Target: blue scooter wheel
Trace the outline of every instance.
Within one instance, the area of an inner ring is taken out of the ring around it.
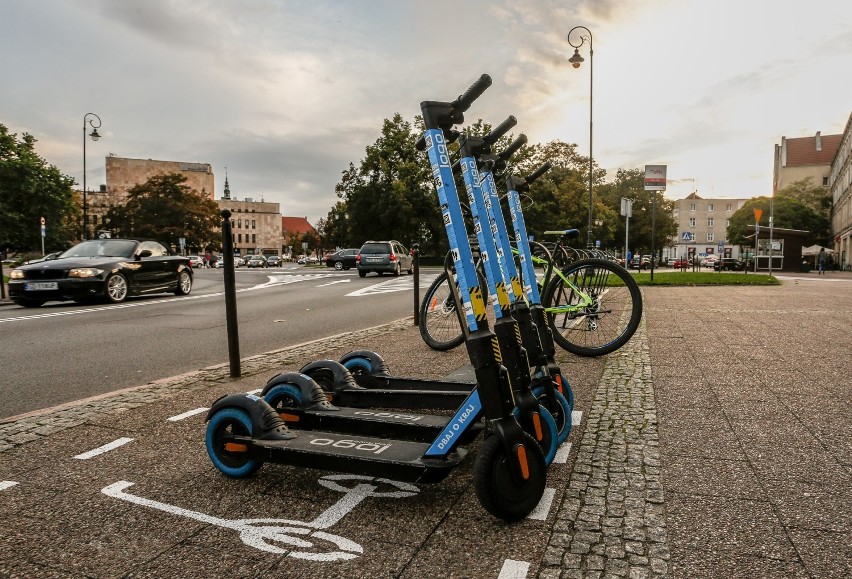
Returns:
[[[373,373],[372,365],[367,358],[359,357],[353,357],[342,363],[353,375],[358,374],[365,374],[369,375]]]
[[[570,434],[572,426],[571,418],[572,406],[565,397],[559,391],[555,391],[556,400],[559,405],[560,411],[556,415],[552,415],[557,427],[557,432],[558,446],[564,443]],[[544,399],[547,395],[544,387],[540,386],[532,390],[534,395],[544,406]]]
[[[248,413],[241,409],[232,407],[228,407],[216,412],[208,423],[206,434],[206,447],[210,458],[216,468],[226,475],[235,478],[244,478],[250,476],[262,466],[263,462],[249,457],[247,450],[229,449],[227,442],[229,436],[252,436],[253,425]]]
[[[279,384],[270,389],[264,396],[264,400],[277,411],[287,408],[297,408],[301,406],[301,390],[297,386],[290,384]]]
[[[538,413],[541,419],[542,427],[542,439],[536,441],[541,448],[544,455],[545,465],[548,466],[553,462],[557,450],[559,446],[557,425],[551,413],[543,406],[539,405]],[[521,419],[520,411],[517,407],[512,411],[515,417],[522,426],[526,422]],[[527,432],[534,440],[536,439],[534,433]]]

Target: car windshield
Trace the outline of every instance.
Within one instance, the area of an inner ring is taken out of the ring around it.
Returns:
[[[120,257],[129,258],[133,256],[138,242],[127,240],[121,240],[104,239],[85,241],[71,248],[60,255],[59,258],[82,257]]]
[[[389,244],[383,243],[370,243],[363,246],[360,251],[361,254],[387,254],[391,253]]]

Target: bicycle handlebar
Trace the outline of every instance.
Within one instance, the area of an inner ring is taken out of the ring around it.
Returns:
[[[451,107],[455,110],[461,112],[465,112],[479,96],[480,96],[492,85],[492,78],[487,74],[482,74],[479,79],[472,84],[467,90],[455,100],[450,103]]]
[[[580,233],[578,229],[569,229],[565,230],[552,230],[543,232],[544,235],[553,235],[564,236],[570,238],[577,237]]]
[[[525,179],[527,184],[531,184],[535,181],[540,177],[552,167],[551,162],[546,162],[540,167]]]

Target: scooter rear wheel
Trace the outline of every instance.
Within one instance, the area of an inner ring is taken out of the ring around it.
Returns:
[[[559,412],[552,415],[556,425],[558,446],[565,442],[570,434],[572,426],[571,417],[573,406],[560,392],[555,391],[556,400],[560,408]],[[533,388],[533,394],[544,408],[549,408],[546,398],[548,393],[543,386]]]
[[[515,474],[509,460],[517,460],[517,458],[507,456],[503,443],[499,436],[493,435],[485,439],[476,457],[473,473],[474,484],[479,502],[492,515],[508,522],[520,521],[530,514],[538,504],[543,494],[546,481],[546,468],[542,451],[538,444],[528,434],[523,444],[529,476],[523,479]]]
[[[528,428],[524,428],[525,432],[535,439],[542,450],[544,457],[546,466],[548,466],[553,462],[557,450],[560,444],[557,424],[553,416],[545,406],[539,405],[538,410],[541,426],[541,440],[538,440],[534,433],[530,432]],[[513,413],[516,419],[523,426],[531,422],[522,418],[520,408],[515,407]]]
[[[262,461],[250,458],[247,449],[240,449],[241,445],[234,445],[234,448],[229,449],[228,440],[231,436],[252,436],[252,422],[248,414],[243,409],[228,407],[216,412],[209,421],[206,433],[206,447],[210,458],[216,468],[226,475],[235,478],[244,478],[250,476],[262,466]]]

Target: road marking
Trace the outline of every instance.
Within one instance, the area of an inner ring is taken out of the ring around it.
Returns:
[[[19,484],[18,482],[12,481],[0,481],[0,491],[2,491],[10,488]]]
[[[506,559],[497,578],[499,579],[525,579],[527,575],[530,565],[528,562]]]
[[[579,425],[582,419],[582,416],[583,412],[581,411],[572,411],[571,418],[572,424],[572,428]]]
[[[339,280],[330,282],[323,284],[318,285],[315,287],[323,287],[341,283],[350,283],[352,279],[342,279],[344,280]]]
[[[527,518],[535,520],[545,520],[548,514],[555,496],[555,489],[551,488],[545,488],[541,500],[533,511],[529,514]]]
[[[122,437],[110,443],[84,453],[74,456],[73,459],[87,460],[117,448],[133,441],[133,438]]]
[[[396,278],[392,279],[359,289],[345,295],[345,297],[358,297],[362,296],[389,293],[412,290],[414,286],[413,276],[409,276],[405,278]],[[437,276],[437,274],[420,275],[420,289],[428,288]]]
[[[558,449],[555,455],[553,462],[560,464],[565,464],[569,457],[572,446],[571,442],[564,442]]]
[[[248,391],[247,394],[256,394],[254,395],[261,393],[263,389],[261,388],[250,391]]]
[[[319,484],[331,490],[341,492],[345,495],[313,520],[308,522],[294,520],[265,518],[229,520],[140,497],[124,491],[135,483],[124,481],[119,481],[100,490],[105,495],[139,505],[213,525],[237,531],[242,541],[247,545],[262,551],[290,556],[299,559],[323,562],[354,559],[363,554],[363,548],[358,544],[343,537],[324,532],[324,530],[335,524],[365,499],[370,497],[403,498],[416,495],[420,490],[412,484],[381,478],[357,475],[338,474],[324,476],[318,480]],[[323,542],[333,544],[333,550],[315,552],[314,549],[323,549]],[[382,492],[376,490],[382,486],[391,486],[398,490]],[[349,488],[340,483],[354,481],[354,486]],[[372,481],[379,484],[367,484]]]
[[[181,414],[167,418],[168,421],[176,422],[204,412],[210,409],[205,407],[206,408],[199,408],[185,412]]]

